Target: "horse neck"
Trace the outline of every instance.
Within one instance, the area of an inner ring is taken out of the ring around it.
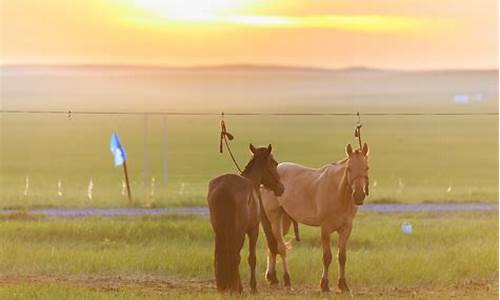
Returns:
[[[245,168],[241,174],[241,176],[242,176],[250,180],[254,186],[255,189],[258,189],[260,187],[262,178],[262,172],[255,167],[255,164],[249,163],[246,168]]]
[[[352,188],[349,186],[347,176],[347,168],[344,168],[340,184],[340,190],[343,196],[349,193],[352,193]]]
[[[346,160],[342,162],[342,173],[341,178],[339,184],[339,195],[338,200],[342,203],[352,203],[352,201],[349,201],[351,197],[352,191],[352,189],[348,183],[347,174],[347,167],[348,159],[346,159]]]

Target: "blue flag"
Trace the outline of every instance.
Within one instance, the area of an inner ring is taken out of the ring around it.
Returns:
[[[127,159],[125,150],[122,145],[118,136],[115,132],[113,132],[111,138],[110,145],[110,149],[114,157],[114,162],[115,166],[118,166],[123,164],[126,159]]]

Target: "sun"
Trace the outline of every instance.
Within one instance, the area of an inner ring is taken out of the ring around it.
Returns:
[[[281,2],[283,12],[276,14],[266,14],[261,12],[268,0],[128,0],[132,5],[127,12],[129,20],[135,24],[164,27],[168,25],[176,24],[170,27],[176,30],[192,30],[201,28],[206,25],[231,26],[248,26],[264,28],[274,28],[293,29],[302,28],[315,29],[319,28],[376,33],[423,32],[435,31],[444,23],[438,24],[427,18],[385,15],[358,15],[326,14],[292,15],[286,14],[285,0]]]
[[[249,0],[166,0],[133,0],[134,4],[148,13],[164,19],[187,21],[208,21],[232,13],[235,9],[239,9],[249,2]]]

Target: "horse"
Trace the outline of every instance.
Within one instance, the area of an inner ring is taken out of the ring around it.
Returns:
[[[242,293],[243,289],[239,273],[240,254],[245,238],[245,233],[249,237],[249,251],[248,262],[250,266],[251,274],[250,285],[252,292],[256,292],[256,279],[255,275],[256,259],[256,244],[259,232],[260,210],[260,190],[261,185],[272,190],[275,196],[280,196],[285,190],[276,169],[278,164],[271,153],[272,146],[256,148],[250,143],[250,150],[253,155],[241,174],[242,175],[227,174],[216,177],[209,182],[208,194],[207,198],[212,228],[215,234],[215,257],[214,261],[216,284],[218,292]]]
[[[310,168],[292,163],[282,163],[278,165],[278,172],[286,190],[280,198],[265,190],[261,190],[263,207],[262,222],[268,243],[267,267],[265,276],[268,282],[273,285],[279,283],[276,274],[276,258],[277,254],[281,255],[284,272],[283,279],[285,287],[291,288],[287,262],[287,247],[283,237],[288,231],[292,220],[311,226],[319,226],[321,230],[321,240],[323,252],[323,271],[320,283],[321,292],[329,292],[328,268],[332,260],[330,240],[331,233],[335,231],[338,233],[338,259],[339,271],[336,292],[341,293],[350,291],[345,278],[345,271],[347,244],[358,207],[363,204],[365,197],[369,195],[368,158],[369,147],[365,142],[362,148],[354,151],[349,143],[345,149],[347,157],[341,161],[318,168]]]

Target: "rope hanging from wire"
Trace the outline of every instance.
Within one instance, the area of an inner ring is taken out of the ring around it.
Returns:
[[[360,115],[358,111],[357,113],[358,121],[355,129],[354,136],[356,138],[358,138],[359,145],[359,149],[363,149],[362,148],[361,131],[362,125],[360,121]]]
[[[227,131],[224,119],[224,114],[222,111],[221,118],[221,128],[220,139],[219,150],[222,155],[223,151],[223,141],[233,162],[236,167],[241,174],[242,170],[236,160],[232,152],[230,147],[229,142],[230,141],[234,139],[233,135]]]

